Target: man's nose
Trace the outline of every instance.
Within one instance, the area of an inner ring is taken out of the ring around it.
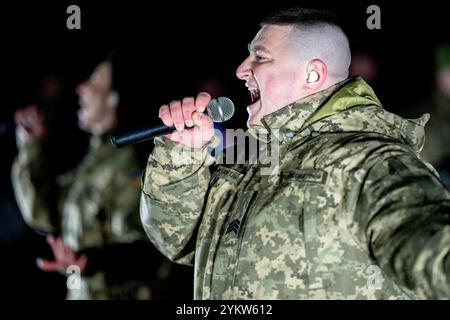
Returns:
[[[239,79],[247,81],[245,80],[247,80],[251,77],[252,73],[249,61],[249,58],[247,58],[240,64],[236,71],[236,75]]]

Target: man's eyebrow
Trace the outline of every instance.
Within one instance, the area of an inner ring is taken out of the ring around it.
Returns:
[[[268,49],[261,45],[254,45],[253,47],[251,43],[249,43],[248,46],[248,50],[251,54],[251,52],[262,51],[267,53],[271,53],[270,52]]]

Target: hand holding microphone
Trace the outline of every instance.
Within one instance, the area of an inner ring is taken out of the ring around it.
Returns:
[[[200,148],[212,139],[214,132],[213,122],[222,122],[228,120],[234,114],[234,106],[230,99],[223,97],[216,98],[211,100],[211,96],[205,92],[201,92],[195,97],[185,97],[182,101],[178,100],[174,100],[169,104],[162,105],[159,110],[159,116],[165,125],[160,127],[139,129],[129,133],[118,135],[112,137],[112,143],[117,147],[121,147],[130,144],[151,139],[162,134],[166,134],[166,138],[191,148]],[[206,110],[208,114],[203,113]]]

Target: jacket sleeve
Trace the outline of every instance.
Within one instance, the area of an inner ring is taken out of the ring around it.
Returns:
[[[57,232],[56,224],[57,225],[54,207],[56,208],[54,179],[50,178],[49,169],[45,160],[44,153],[44,144],[42,140],[37,139],[29,143],[25,144],[18,142],[19,153],[12,166],[12,184],[17,202],[25,222],[32,228],[47,232]],[[53,208],[51,204],[50,200],[54,201]]]
[[[351,225],[360,243],[369,251],[373,258],[386,273],[391,276],[400,284],[414,291],[421,298],[433,299],[450,298],[450,194],[430,168],[412,153],[405,151],[397,151],[389,154],[377,155],[365,170],[365,174]]]
[[[149,158],[145,174],[141,200],[141,218],[143,226],[148,236],[157,248],[166,256],[173,261],[183,264],[193,264],[197,229],[200,222],[210,177],[209,167],[215,160],[209,153],[206,145],[201,149],[188,149],[166,138],[155,138],[155,147]]]

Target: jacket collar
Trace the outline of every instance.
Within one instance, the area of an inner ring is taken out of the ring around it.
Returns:
[[[340,82],[326,89],[299,100],[263,117],[262,122],[265,128],[252,128],[260,135],[274,134],[280,140],[284,140],[289,139],[298,134],[310,124],[315,122],[323,118],[343,111],[357,105],[368,104],[382,106],[372,89],[359,77],[353,77]]]

